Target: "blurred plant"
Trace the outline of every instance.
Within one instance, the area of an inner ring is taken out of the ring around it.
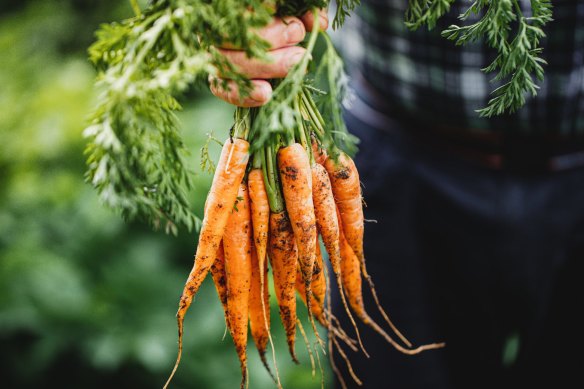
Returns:
[[[175,358],[175,304],[185,272],[191,266],[194,237],[179,234],[178,238],[155,234],[143,225],[125,223],[101,205],[94,191],[83,179],[84,170],[82,129],[86,121],[86,114],[97,98],[92,91],[94,72],[85,59],[84,47],[99,20],[125,17],[132,11],[127,3],[71,0],[67,1],[27,1],[27,5],[0,15],[0,155],[0,334],[0,373],[3,388],[67,387],[86,388],[120,387],[160,388]],[[221,342],[224,332],[222,309],[215,298],[200,298],[185,325],[195,329],[185,340],[189,353],[184,367],[176,378],[175,387],[232,388],[239,384],[238,363],[229,339]],[[200,127],[210,130],[224,130],[230,123],[229,107],[214,100],[194,96],[179,117],[185,128]],[[309,370],[282,364],[283,377],[290,387],[320,387],[318,378],[313,380]],[[256,356],[252,354],[253,388],[273,387]],[[184,138],[189,149],[197,151],[207,139],[203,132],[188,131]],[[211,179],[208,174],[195,175],[198,192],[189,194],[188,199],[202,199]],[[186,163],[197,171],[198,155],[193,151]],[[210,283],[200,293],[207,295],[215,293]],[[209,151],[215,160],[219,148],[211,145]],[[202,203],[194,201],[189,206],[200,212]],[[88,21],[94,24],[82,27]]]
[[[544,75],[543,65],[547,63],[541,56],[543,49],[539,42],[545,37],[544,28],[552,19],[552,0],[531,0],[527,11],[522,8],[519,0],[476,0],[471,2],[465,12],[458,17],[463,22],[474,16],[481,16],[477,22],[466,25],[452,25],[441,32],[443,36],[459,45],[464,45],[472,42],[483,41],[490,47],[496,50],[498,55],[491,64],[482,70],[486,73],[496,73],[493,82],[502,82],[502,85],[494,90],[487,106],[477,111],[482,117],[490,117],[515,112],[525,104],[527,93],[536,96],[539,87],[534,80],[543,81]],[[414,30],[425,24],[430,29],[435,27],[438,19],[448,12],[454,0],[409,0],[406,16],[406,25]]]

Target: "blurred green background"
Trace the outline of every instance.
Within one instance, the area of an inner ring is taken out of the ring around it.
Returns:
[[[93,189],[84,182],[83,128],[96,99],[93,83],[95,72],[86,58],[86,51],[99,24],[131,16],[130,2],[109,0],[49,0],[43,1],[0,1],[0,375],[2,388],[103,388],[161,388],[176,358],[176,325],[174,316],[182,286],[191,267],[196,241],[195,233],[181,232],[178,237],[167,236],[139,223],[126,223],[115,213],[100,204]],[[237,358],[229,335],[223,339],[225,328],[222,311],[211,281],[207,280],[187,316],[183,360],[171,388],[238,388],[240,379]],[[180,114],[185,139],[191,151],[190,166],[197,169],[201,146],[210,130],[222,138],[230,127],[232,108],[216,100],[203,91],[192,91],[182,98],[184,109]],[[272,323],[281,377],[285,388],[320,388],[320,373],[313,377],[303,341],[297,340],[302,366],[294,366],[287,353],[284,335],[272,300]],[[259,362],[254,347],[250,344],[250,388],[275,388]],[[191,196],[193,208],[199,216],[211,176],[199,172]]]

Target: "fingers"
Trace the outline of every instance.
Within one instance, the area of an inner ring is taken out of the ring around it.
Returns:
[[[328,28],[329,23],[327,9],[320,9],[318,14],[319,18],[319,30],[324,31]],[[308,11],[300,18],[304,24],[307,31],[312,31],[314,24],[314,15],[312,11]]]
[[[267,41],[270,45],[272,50],[284,47],[298,44],[304,39],[306,32],[304,22],[295,17],[287,17],[281,18],[277,18],[274,18],[270,24],[257,31],[258,36]],[[223,49],[228,49],[233,50],[238,48],[228,43],[227,43],[222,46]]]
[[[266,79],[285,77],[291,68],[299,62],[305,53],[305,49],[296,45],[304,39],[307,30],[312,31],[315,23],[313,12],[308,12],[300,18],[290,17],[276,18],[267,26],[257,31],[258,35],[269,43],[271,48],[268,54],[271,61],[267,62],[247,57],[244,51],[239,50],[233,45],[225,44],[219,51],[234,65],[236,69],[247,77],[251,79],[252,89],[247,97],[241,99],[236,83],[228,80],[223,89],[223,81],[219,78],[214,79],[210,78],[210,89],[214,95],[231,104],[243,107],[258,107],[269,101],[272,93],[271,85]],[[319,21],[319,30],[327,30],[329,22],[326,10],[322,9],[318,13]]]
[[[237,85],[234,81],[228,81],[226,88],[222,87],[222,80],[217,78],[209,77],[210,91],[217,97],[231,104],[242,107],[258,107],[265,104],[270,99],[272,91],[270,83],[265,80],[251,80],[252,85],[252,89],[249,95],[243,99],[240,98],[239,91]]]
[[[245,52],[237,50],[225,50],[221,49],[220,52],[234,65],[237,70],[249,78],[256,79],[282,78],[286,76],[288,72],[294,65],[300,61],[305,52],[304,48],[295,46],[291,46],[274,50],[269,52],[270,61],[266,62],[256,58],[248,58]]]

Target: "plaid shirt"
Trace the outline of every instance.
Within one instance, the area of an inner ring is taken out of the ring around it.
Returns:
[[[356,16],[350,19],[341,41],[341,48],[348,60],[397,112],[405,112],[429,123],[481,132],[488,131],[518,131],[531,134],[584,134],[584,0],[557,0],[553,2],[553,21],[546,26],[547,37],[542,43],[544,49],[543,58],[549,63],[545,68],[545,80],[539,83],[540,89],[536,98],[529,97],[525,106],[517,112],[489,119],[479,117],[475,110],[486,106],[492,91],[497,85],[490,81],[495,75],[481,72],[495,57],[495,52],[480,43],[458,46],[439,35],[448,25],[461,23],[456,17],[469,7],[469,0],[458,0],[454,2],[449,13],[442,18],[436,28],[430,32],[425,28],[412,32],[404,27],[404,15],[408,0],[364,0]],[[529,1],[522,0],[525,9],[529,10]],[[473,23],[475,18],[463,23]]]

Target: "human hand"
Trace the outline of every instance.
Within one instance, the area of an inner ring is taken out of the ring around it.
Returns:
[[[220,78],[210,76],[210,89],[214,95],[231,104],[243,107],[258,107],[268,102],[272,93],[272,87],[267,80],[274,78],[284,78],[292,67],[300,61],[306,50],[296,45],[303,40],[307,30],[312,31],[314,24],[314,16],[313,12],[308,12],[300,18],[292,17],[274,18],[270,24],[258,31],[258,35],[269,43],[271,47],[268,54],[273,61],[266,62],[253,58],[248,58],[244,51],[235,49],[227,45],[219,49],[224,56],[243,74],[251,80],[251,90],[248,96],[241,99],[235,82],[227,80],[227,88],[222,88],[222,83]],[[326,10],[319,10],[319,29],[325,31],[328,26],[328,18]]]

